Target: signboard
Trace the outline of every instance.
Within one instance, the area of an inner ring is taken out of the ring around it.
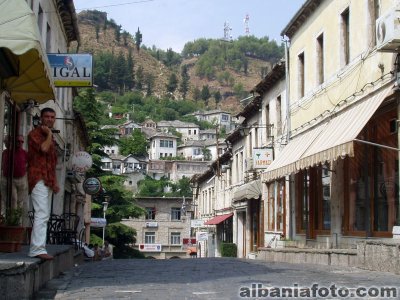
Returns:
[[[265,169],[272,163],[273,159],[273,149],[271,148],[262,148],[258,149],[256,148],[254,149],[253,150],[253,168],[256,169]]]
[[[92,54],[47,54],[50,64],[52,72],[53,80],[56,87],[89,87],[93,85],[93,71]]]
[[[93,162],[90,154],[84,151],[79,151],[74,154],[72,158],[72,167],[74,171],[81,172],[85,172],[89,169],[91,168]]]
[[[158,227],[158,222],[154,222],[155,221],[151,222],[146,222],[145,224],[147,228],[154,228]]]
[[[161,252],[162,246],[161,244],[139,244],[139,251],[146,252]]]
[[[196,228],[203,227],[204,225],[204,220],[200,220],[194,219],[192,220],[191,221],[191,226],[192,228]]]
[[[182,240],[182,244],[185,245],[189,245],[189,244],[191,245],[196,244],[196,238],[189,238],[191,239],[187,238],[183,238]]]
[[[87,178],[83,183],[83,188],[85,192],[86,193],[90,195],[94,195],[100,192],[101,188],[101,183],[99,179],[94,177],[89,177],[91,178]]]
[[[196,235],[197,241],[207,241],[208,239],[208,232],[197,232]]]
[[[105,227],[107,223],[106,219],[104,218],[91,218],[90,227]]]

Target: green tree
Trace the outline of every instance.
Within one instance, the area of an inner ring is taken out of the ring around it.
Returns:
[[[183,99],[185,99],[188,91],[189,89],[189,83],[190,77],[188,73],[188,69],[187,65],[183,65],[181,69],[181,75],[182,81],[181,79],[180,87],[179,91],[181,92]]]
[[[135,42],[137,51],[139,52],[141,43],[142,43],[142,35],[140,31],[139,26],[138,29],[136,33],[135,34]]]
[[[196,102],[201,99],[201,92],[199,88],[197,87],[195,87],[193,91],[193,98]]]
[[[81,113],[84,118],[88,132],[90,141],[90,145],[86,150],[92,155],[93,163],[92,169],[87,172],[88,178],[92,175],[98,176],[104,173],[101,168],[101,157],[107,156],[106,155],[103,150],[103,146],[111,146],[116,144],[119,142],[114,137],[116,133],[114,129],[101,129],[101,124],[103,124],[107,117],[105,114],[106,108],[100,103],[96,101],[94,89],[91,88],[81,89],[78,96],[74,100],[74,109]]]
[[[145,76],[146,92],[146,96],[148,97],[152,95],[153,94],[153,90],[155,82],[155,79],[153,75],[149,73],[148,72]]]
[[[216,105],[216,109],[218,108],[218,104],[219,104],[222,98],[220,91],[216,91],[214,94],[215,103]]]
[[[122,38],[123,40],[124,46],[128,46],[128,42],[129,34],[127,31],[123,30],[122,34]]]
[[[166,87],[168,93],[173,94],[177,88],[178,86],[178,79],[175,73],[171,73],[167,84]]]
[[[115,27],[115,39],[117,42],[118,43],[120,42],[121,36],[121,29],[122,27],[123,26],[119,25]]]
[[[112,67],[111,72],[112,85],[117,88],[122,95],[125,89],[125,81],[126,77],[127,67],[126,60],[121,50],[115,62]]]
[[[135,83],[134,64],[134,62],[131,48],[129,48],[127,60],[126,65],[126,69],[125,78],[124,82],[127,89],[131,90],[134,87]]]
[[[203,149],[202,147],[202,153],[205,161],[211,161],[212,157],[210,149],[204,147]]]
[[[208,85],[203,85],[201,92],[201,98],[206,104],[207,107],[208,105],[208,101],[211,96],[211,95]]]
[[[144,74],[144,70],[142,66],[139,66],[136,72],[136,80],[135,85],[136,89],[140,91],[141,90],[143,89]]]
[[[97,22],[95,26],[96,38],[97,43],[99,40],[99,36],[100,26]]]
[[[148,141],[147,140],[144,134],[138,129],[134,129],[134,130],[131,135],[131,136],[126,137],[122,137],[120,140],[120,153],[125,156],[129,155],[130,154],[138,156],[143,156],[147,154]]]

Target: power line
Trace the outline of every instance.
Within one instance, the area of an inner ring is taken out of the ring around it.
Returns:
[[[108,5],[92,7],[82,8],[76,8],[77,11],[92,9],[104,8],[111,7],[123,6],[124,5],[136,4],[148,2],[152,2],[156,0],[143,0],[141,1],[135,1],[123,3],[117,4]]]

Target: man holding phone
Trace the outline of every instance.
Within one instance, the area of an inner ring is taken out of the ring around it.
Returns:
[[[53,259],[53,256],[49,255],[46,250],[47,223],[49,219],[52,193],[56,193],[60,190],[57,183],[56,174],[57,156],[55,143],[53,139],[52,129],[55,122],[56,114],[54,110],[50,108],[43,108],[41,111],[41,125],[31,131],[28,136],[28,184],[34,210],[34,221],[31,238],[31,242],[29,256],[49,260]]]

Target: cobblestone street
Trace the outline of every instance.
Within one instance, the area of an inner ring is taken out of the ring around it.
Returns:
[[[292,289],[293,293],[291,298],[297,298],[308,290],[311,296],[307,299],[342,299],[341,295],[345,295],[347,290],[349,297],[355,298],[357,288],[361,288],[359,299],[388,299],[389,295],[400,299],[400,276],[388,273],[374,272],[351,268],[343,268],[314,265],[271,263],[255,260],[244,260],[225,258],[210,258],[208,259],[181,259],[159,260],[148,259],[138,260],[118,260],[95,262],[88,262],[76,267],[62,276],[49,282],[45,288],[36,295],[36,299],[209,299],[222,299],[261,298],[267,299],[265,292],[269,292],[270,299],[288,299],[277,288],[287,287]],[[394,294],[381,294],[381,287],[393,287]]]

